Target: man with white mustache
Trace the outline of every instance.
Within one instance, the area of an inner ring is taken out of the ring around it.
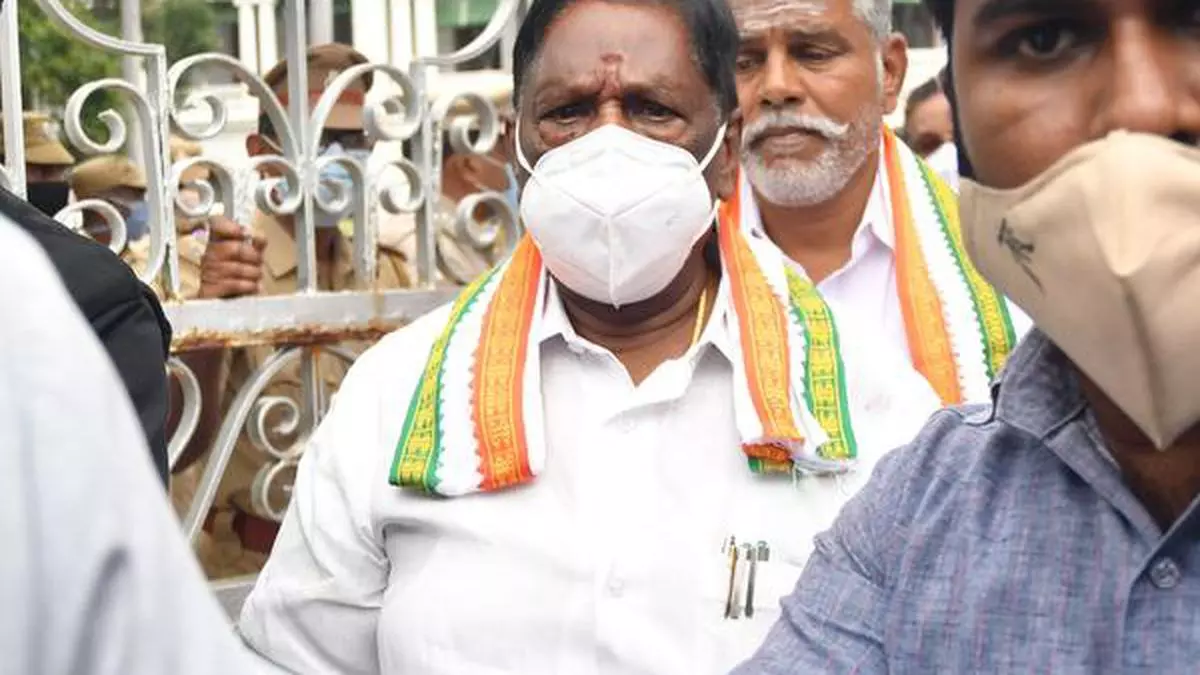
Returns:
[[[891,31],[889,0],[732,0],[741,42],[736,68],[740,109],[744,120],[739,187],[736,197],[724,205],[723,222],[771,240],[785,255],[786,264],[815,285],[814,300],[793,303],[793,310],[810,318],[804,323],[829,322],[836,367],[844,367],[837,337],[867,340],[879,356],[917,370],[920,395],[935,393],[944,405],[987,400],[991,381],[1030,322],[980,277],[962,250],[955,193],[882,123],[883,115],[894,110],[907,68],[906,41]],[[865,420],[842,425],[850,435]]]

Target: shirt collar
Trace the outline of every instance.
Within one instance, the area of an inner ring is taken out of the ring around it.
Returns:
[[[1125,516],[1151,545],[1164,534],[1145,508],[1125,484],[1120,467],[1108,449],[1080,386],[1079,378],[1066,355],[1043,333],[1034,326],[1010,356],[1004,369],[993,388],[994,416],[1001,422],[1032,435]],[[1175,528],[1184,527],[1200,510],[1200,498],[1196,498],[1184,516],[1176,522]]]
[[[1087,407],[1077,376],[1065,354],[1034,326],[1009,357],[1006,365],[993,386],[994,411],[998,418],[1041,439],[1045,439],[1067,424],[1081,417]]]
[[[860,226],[860,230],[868,230],[879,242],[884,244],[890,251],[895,251],[895,232],[889,185],[888,171],[884,159],[885,155],[881,149],[879,167],[876,173],[875,182],[868,201]]]
[[[881,142],[879,154],[880,160],[873,187],[855,235],[854,249],[865,249],[872,239],[884,245],[892,252],[895,248],[895,237],[888,176],[883,147]],[[739,202],[741,206],[743,225],[752,234],[762,237],[766,235],[754,192],[749,182],[745,169],[739,171]]]

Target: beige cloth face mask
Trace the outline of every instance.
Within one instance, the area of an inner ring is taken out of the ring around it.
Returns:
[[[966,247],[981,273],[1033,317],[1035,324],[1162,450],[1200,420],[1200,150],[1156,135],[1120,132],[1076,149],[1028,184],[1012,190],[994,190],[963,178],[959,203]]]

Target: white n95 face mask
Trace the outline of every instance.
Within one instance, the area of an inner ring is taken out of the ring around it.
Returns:
[[[645,300],[662,291],[679,274],[697,241],[711,228],[718,207],[702,174],[717,152],[726,133],[723,124],[707,154],[699,164],[688,150],[645,137],[616,124],[608,124],[557,148],[547,151],[532,168],[517,142],[518,162],[531,175],[520,195],[521,220],[537,244],[548,269],[557,281],[581,296],[616,307]]]
[[[966,247],[981,273],[1031,315],[1038,327],[1162,450],[1200,420],[1200,150],[1159,136],[1119,131],[1074,150],[1028,184],[1012,190],[995,190],[964,179],[959,206]]]

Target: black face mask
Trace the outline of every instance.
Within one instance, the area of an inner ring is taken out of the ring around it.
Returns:
[[[52,218],[60,211],[68,205],[69,197],[69,185],[65,182],[32,182],[27,185],[27,201],[43,213]]]

